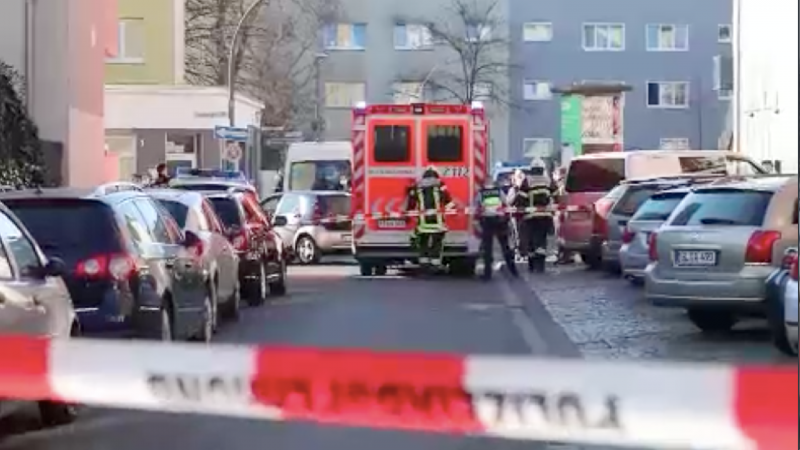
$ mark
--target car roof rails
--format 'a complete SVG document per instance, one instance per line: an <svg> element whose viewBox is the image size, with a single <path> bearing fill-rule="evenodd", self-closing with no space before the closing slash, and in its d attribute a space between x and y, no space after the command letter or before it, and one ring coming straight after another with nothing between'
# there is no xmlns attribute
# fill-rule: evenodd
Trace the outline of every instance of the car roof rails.
<svg viewBox="0 0 800 450"><path fill-rule="evenodd" d="M725 174L705 173L683 173L685 174L668 175L625 180L620 184L635 184L656 183L663 182L667 183L671 182L676 184L681 183L692 183L705 180L722 178L726 176Z"/></svg>
<svg viewBox="0 0 800 450"><path fill-rule="evenodd" d="M140 186L134 183L128 182L111 182L99 186L94 190L94 195L105 195L117 192L131 191L144 192L144 189Z"/></svg>

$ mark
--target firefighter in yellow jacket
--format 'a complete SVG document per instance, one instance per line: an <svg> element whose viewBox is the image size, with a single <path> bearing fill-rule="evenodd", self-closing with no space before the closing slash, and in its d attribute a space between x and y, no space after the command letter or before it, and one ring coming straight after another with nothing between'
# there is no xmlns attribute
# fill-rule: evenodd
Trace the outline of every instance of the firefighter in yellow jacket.
<svg viewBox="0 0 800 450"><path fill-rule="evenodd" d="M423 174L419 181L408 190L406 202L407 211L414 211L419 214L417 226L415 230L420 265L424 268L438 268L442 266L442 258L444 238L447 231L445 223L444 210L453 207L452 198L445 185L440 178L438 171L433 167L429 167Z"/></svg>
<svg viewBox="0 0 800 450"><path fill-rule="evenodd" d="M547 239L553 228L553 193L549 178L542 173L527 177L524 182L510 190L507 202L518 208L525 208L524 212L520 214L520 253L528 258L528 267L530 272L544 272L547 253ZM532 169L538 168L532 165Z"/></svg>

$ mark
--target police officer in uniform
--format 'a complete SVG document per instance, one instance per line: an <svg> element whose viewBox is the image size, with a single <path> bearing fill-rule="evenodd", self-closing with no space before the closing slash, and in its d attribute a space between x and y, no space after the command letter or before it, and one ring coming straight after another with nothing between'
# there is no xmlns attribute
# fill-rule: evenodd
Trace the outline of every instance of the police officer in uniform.
<svg viewBox="0 0 800 450"><path fill-rule="evenodd" d="M521 169L516 169L512 176L512 184L507 193L506 200L506 204L514 210L511 215L511 227L513 231L513 241L512 245L517 257L522 257L526 253L522 245L526 242L523 235L525 231L523 224L524 218L524 211L529 205L528 197L529 185L527 176Z"/></svg>
<svg viewBox="0 0 800 450"><path fill-rule="evenodd" d="M493 244L495 239L497 240L509 271L516 278L518 275L513 252L509 246L509 222L507 213L504 209L506 205L502 189L493 182L488 182L479 192L475 203L478 205L480 226L481 226L481 240L482 256L484 264L484 271L482 278L487 281L492 278L493 252Z"/></svg>
<svg viewBox="0 0 800 450"><path fill-rule="evenodd" d="M419 253L419 261L423 269L438 268L442 267L442 257L444 237L447 230L443 210L452 207L452 198L445 185L440 178L438 171L433 167L429 167L423 174L420 180L408 190L406 202L406 211L417 211L419 215L417 226L415 230L416 242Z"/></svg>

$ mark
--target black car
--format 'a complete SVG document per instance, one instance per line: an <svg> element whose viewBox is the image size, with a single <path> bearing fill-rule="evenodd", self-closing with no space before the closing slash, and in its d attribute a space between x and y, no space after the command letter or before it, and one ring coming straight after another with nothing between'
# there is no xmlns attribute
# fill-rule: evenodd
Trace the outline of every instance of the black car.
<svg viewBox="0 0 800 450"><path fill-rule="evenodd" d="M91 189L79 188L59 188L15 191L0 194L0 199L25 225L47 255L63 260L67 268L64 278L73 301L83 335L102 337L132 337L165 340L176 338L193 338L206 341L210 339L213 325L210 289L206 284L194 249L200 238L189 232L183 234L170 215L157 202L136 186L128 183L113 183Z"/></svg>
<svg viewBox="0 0 800 450"><path fill-rule="evenodd" d="M239 254L240 266L239 273L242 296L251 305L264 304L267 294L282 295L286 294L287 270L289 255L286 248L273 228L273 224L250 194L238 192L229 193L210 193L206 195L226 229L226 234Z"/></svg>

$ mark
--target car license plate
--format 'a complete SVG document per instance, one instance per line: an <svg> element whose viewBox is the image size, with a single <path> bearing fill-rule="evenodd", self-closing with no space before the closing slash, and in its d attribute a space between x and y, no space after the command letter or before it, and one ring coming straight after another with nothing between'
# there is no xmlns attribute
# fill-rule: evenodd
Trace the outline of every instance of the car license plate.
<svg viewBox="0 0 800 450"><path fill-rule="evenodd" d="M350 234L343 234L341 238L342 238L342 241L348 243L352 242L352 235Z"/></svg>
<svg viewBox="0 0 800 450"><path fill-rule="evenodd" d="M404 229L406 226L406 221L403 219L383 219L377 221L377 227L383 229Z"/></svg>
<svg viewBox="0 0 800 450"><path fill-rule="evenodd" d="M682 250L680 251L676 251L674 257L674 265L678 267L705 267L717 265L717 253L714 251L706 251Z"/></svg>

